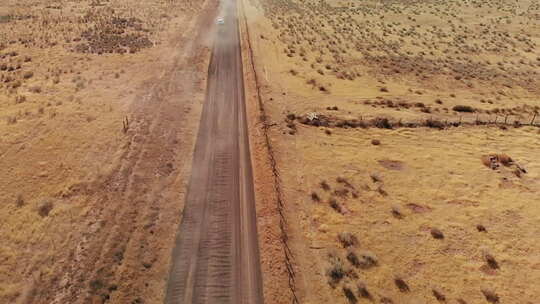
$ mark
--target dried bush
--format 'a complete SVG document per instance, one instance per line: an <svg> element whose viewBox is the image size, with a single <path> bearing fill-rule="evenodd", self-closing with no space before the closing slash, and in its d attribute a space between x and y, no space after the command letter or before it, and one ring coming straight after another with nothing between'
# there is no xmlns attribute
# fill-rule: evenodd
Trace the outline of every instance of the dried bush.
<svg viewBox="0 0 540 304"><path fill-rule="evenodd" d="M323 190L328 191L330 190L330 187L326 181L321 181L320 185Z"/></svg>
<svg viewBox="0 0 540 304"><path fill-rule="evenodd" d="M346 273L345 268L344 270L343 264L340 258L336 256L331 256L330 259L330 266L327 270L326 274L328 278L328 282L330 286L334 287L345 277Z"/></svg>
<svg viewBox="0 0 540 304"><path fill-rule="evenodd" d="M446 298L444 294L440 291L436 289L432 289L432 292L435 298L440 302L445 302L446 300Z"/></svg>
<svg viewBox="0 0 540 304"><path fill-rule="evenodd" d="M485 253L484 255L484 259L485 259L488 266L492 269L499 269L499 265L495 258L490 254L489 253Z"/></svg>
<svg viewBox="0 0 540 304"><path fill-rule="evenodd" d="M466 112L470 113L475 112L475 109L473 107L464 105L457 105L452 108L452 109L457 112Z"/></svg>
<svg viewBox="0 0 540 304"><path fill-rule="evenodd" d="M366 284L362 282L359 282L357 286L358 290L358 295L359 293L360 297L371 300L373 300L373 297L367 288Z"/></svg>
<svg viewBox="0 0 540 304"><path fill-rule="evenodd" d="M343 211L341 207L337 201L336 199L332 198L329 201L329 206L337 212L341 214L343 213Z"/></svg>
<svg viewBox="0 0 540 304"><path fill-rule="evenodd" d="M17 195L17 197L15 201L15 205L18 207L22 207L23 206L25 202L23 197L22 194L18 194L20 195Z"/></svg>
<svg viewBox="0 0 540 304"><path fill-rule="evenodd" d="M346 298L348 299L349 303L353 303L353 304L358 302L358 301L351 288L347 285L342 287L343 291Z"/></svg>
<svg viewBox="0 0 540 304"><path fill-rule="evenodd" d="M494 291L486 289L482 289L481 291L484 296L488 302L493 303L499 303L500 300L499 297Z"/></svg>
<svg viewBox="0 0 540 304"><path fill-rule="evenodd" d="M38 207L38 213L41 217L45 217L49 215L50 211L52 211L52 210L54 206L52 201L48 200L45 200L41 202Z"/></svg>
<svg viewBox="0 0 540 304"><path fill-rule="evenodd" d="M392 207L391 212L394 217L398 219L400 219L404 218L404 216L403 212L399 206L395 205L393 206Z"/></svg>
<svg viewBox="0 0 540 304"><path fill-rule="evenodd" d="M393 127L389 120L386 118L376 117L378 118L374 118L371 122L372 125L378 128L387 129L392 129Z"/></svg>
<svg viewBox="0 0 540 304"><path fill-rule="evenodd" d="M435 228L431 228L430 232L433 238L438 239L444 239L444 234L439 229Z"/></svg>
<svg viewBox="0 0 540 304"><path fill-rule="evenodd" d="M484 225L479 224L477 225L476 226L477 230L480 232L487 232L487 230Z"/></svg>
<svg viewBox="0 0 540 304"><path fill-rule="evenodd" d="M347 248L353 246L353 247L357 245L358 244L358 240L356 236L353 234L349 232L342 232L338 234L338 239L344 248Z"/></svg>
<svg viewBox="0 0 540 304"><path fill-rule="evenodd" d="M398 277L397 276L394 280L394 282L396 286L399 290L399 291L404 292L409 292L410 290L410 289L407 283L402 278Z"/></svg>

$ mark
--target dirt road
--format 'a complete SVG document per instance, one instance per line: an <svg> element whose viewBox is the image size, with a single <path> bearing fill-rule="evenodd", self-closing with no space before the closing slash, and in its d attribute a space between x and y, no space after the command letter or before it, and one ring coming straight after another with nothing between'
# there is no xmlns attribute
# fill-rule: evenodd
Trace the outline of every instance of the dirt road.
<svg viewBox="0 0 540 304"><path fill-rule="evenodd" d="M192 173L182 220L176 242L167 290L165 303L262 303L262 293L252 175L244 100L244 91L240 43L236 10L236 3L232 0L224 4L223 15L225 23L217 25L216 38L208 74L208 93L201 120L194 156Z"/></svg>

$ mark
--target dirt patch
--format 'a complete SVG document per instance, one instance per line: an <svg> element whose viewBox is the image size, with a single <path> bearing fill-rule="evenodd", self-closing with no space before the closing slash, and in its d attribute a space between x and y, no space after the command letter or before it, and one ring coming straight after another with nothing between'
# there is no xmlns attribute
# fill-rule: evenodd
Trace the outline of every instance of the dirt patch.
<svg viewBox="0 0 540 304"><path fill-rule="evenodd" d="M406 207L415 213L422 213L431 212L432 210L432 208L428 206L413 203L409 203L404 206Z"/></svg>
<svg viewBox="0 0 540 304"><path fill-rule="evenodd" d="M405 166L405 164L401 161L396 160L382 159L384 160L379 160L378 163L383 167L390 170L403 170Z"/></svg>

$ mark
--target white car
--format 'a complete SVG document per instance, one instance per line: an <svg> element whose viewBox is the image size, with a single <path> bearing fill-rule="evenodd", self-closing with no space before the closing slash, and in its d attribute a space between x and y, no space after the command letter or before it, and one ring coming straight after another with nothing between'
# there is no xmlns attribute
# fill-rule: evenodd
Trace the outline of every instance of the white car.
<svg viewBox="0 0 540 304"><path fill-rule="evenodd" d="M219 19L218 17L216 23L220 25L224 24L224 20L223 17L219 17Z"/></svg>

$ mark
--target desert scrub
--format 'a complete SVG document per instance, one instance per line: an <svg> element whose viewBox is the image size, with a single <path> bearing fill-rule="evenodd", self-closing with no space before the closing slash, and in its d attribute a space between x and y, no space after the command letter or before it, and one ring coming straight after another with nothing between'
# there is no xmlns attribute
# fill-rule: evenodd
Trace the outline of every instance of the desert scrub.
<svg viewBox="0 0 540 304"><path fill-rule="evenodd" d="M475 110L474 108L470 106L461 105L457 105L452 108L452 109L457 112L465 112L470 113L475 112Z"/></svg>

